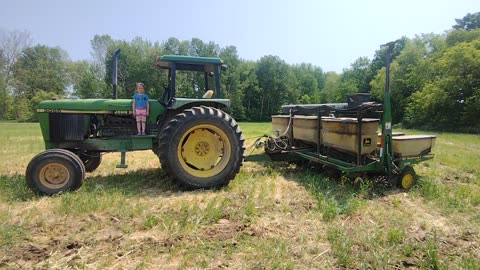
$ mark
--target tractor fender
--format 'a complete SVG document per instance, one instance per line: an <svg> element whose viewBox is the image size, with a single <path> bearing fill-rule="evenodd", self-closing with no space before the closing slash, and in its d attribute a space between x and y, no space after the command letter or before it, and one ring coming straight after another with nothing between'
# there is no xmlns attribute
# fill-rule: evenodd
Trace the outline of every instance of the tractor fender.
<svg viewBox="0 0 480 270"><path fill-rule="evenodd" d="M203 99L183 98L175 98L175 100L171 106L169 106L169 109L173 109L177 110L182 111L185 109L190 108L196 106L207 106L222 109L220 108L229 107L231 103L229 99Z"/></svg>
<svg viewBox="0 0 480 270"><path fill-rule="evenodd" d="M224 103L217 101L194 101L196 102L187 103L182 105L182 106L175 108L174 109L175 111L180 112L184 110L189 108L202 106L213 107L218 109L222 109L229 106L229 103L228 105Z"/></svg>
<svg viewBox="0 0 480 270"><path fill-rule="evenodd" d="M209 100L203 99L193 99L179 98L169 107L168 107L165 113L157 116L157 122L161 131L164 125L164 124L168 122L172 117L181 112L185 110L193 107L206 106L215 108L219 109L223 109L230 106L230 99L213 99Z"/></svg>

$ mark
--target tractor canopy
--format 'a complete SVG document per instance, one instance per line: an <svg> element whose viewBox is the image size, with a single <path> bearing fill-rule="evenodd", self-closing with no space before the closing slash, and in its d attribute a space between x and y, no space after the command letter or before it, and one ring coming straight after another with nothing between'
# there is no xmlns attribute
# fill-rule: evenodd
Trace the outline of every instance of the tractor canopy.
<svg viewBox="0 0 480 270"><path fill-rule="evenodd" d="M176 91L176 81L177 71L190 71L204 73L204 83L205 89L197 89L205 92L202 99L209 99L213 98L212 102L216 102L220 104L229 105L227 100L222 99L222 96L220 86L220 69L226 68L221 58L215 57L198 57L179 55L166 55L157 57L154 63L159 68L168 70L168 85L164 86L164 93L159 101L164 107L173 108L177 100Z"/></svg>
<svg viewBox="0 0 480 270"><path fill-rule="evenodd" d="M155 62L155 65L161 68L168 69L172 68L175 65L176 70L184 70L206 72L214 72L216 66L223 66L223 60L219 58L215 57L197 57L178 55L163 55L165 56L158 57Z"/></svg>

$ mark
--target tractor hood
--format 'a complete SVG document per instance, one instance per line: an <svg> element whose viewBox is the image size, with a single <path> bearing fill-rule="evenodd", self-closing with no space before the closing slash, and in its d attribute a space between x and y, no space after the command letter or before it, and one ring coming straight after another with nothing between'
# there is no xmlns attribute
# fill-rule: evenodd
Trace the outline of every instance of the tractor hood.
<svg viewBox="0 0 480 270"><path fill-rule="evenodd" d="M72 113L95 114L130 114L132 106L132 99L60 99L56 100L47 100L40 102L37 108L37 113ZM197 106L203 105L219 107L220 108L230 106L230 99L200 99L180 98L176 98L174 104L170 107L173 109L181 108L189 104ZM166 110L157 100L149 99L150 111L150 115L160 115Z"/></svg>
<svg viewBox="0 0 480 270"><path fill-rule="evenodd" d="M79 99L60 99L58 100L48 100L40 102L37 109L37 112L65 113L113 113L116 111L131 111L132 101L131 99Z"/></svg>

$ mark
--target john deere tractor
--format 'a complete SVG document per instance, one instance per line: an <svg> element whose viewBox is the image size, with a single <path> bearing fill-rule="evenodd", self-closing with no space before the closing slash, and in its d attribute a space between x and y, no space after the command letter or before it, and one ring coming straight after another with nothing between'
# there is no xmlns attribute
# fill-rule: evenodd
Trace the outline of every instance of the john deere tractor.
<svg viewBox="0 0 480 270"><path fill-rule="evenodd" d="M38 115L46 150L33 157L26 170L26 180L28 185L35 193L49 195L64 191L77 190L82 184L86 172L94 171L100 164L103 152L120 152L120 168L126 168L126 152L131 151L152 149L158 156L163 170L181 185L191 189L221 187L227 185L237 174L243 161L244 147L244 139L240 128L234 119L221 109L230 106L230 100L221 98L220 83L220 71L224 65L220 58L167 55L155 59L154 66L168 71L168 82L161 97L149 100L150 109L146 125L147 136L137 136L135 119L131 111L132 99L117 99L117 61L119 49L112 54L113 99L63 99L43 101L38 106ZM176 71L192 71L204 73L205 79L205 89L194 89L206 92L202 98L181 98L176 96Z"/></svg>

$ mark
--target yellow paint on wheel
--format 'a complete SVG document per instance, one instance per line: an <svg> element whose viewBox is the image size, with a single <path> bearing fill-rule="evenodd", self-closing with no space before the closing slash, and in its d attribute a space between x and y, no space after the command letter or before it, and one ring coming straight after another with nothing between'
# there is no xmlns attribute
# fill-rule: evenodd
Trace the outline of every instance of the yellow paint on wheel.
<svg viewBox="0 0 480 270"><path fill-rule="evenodd" d="M404 174L401 180L401 184L402 188L409 190L413 185L414 181L414 175L410 173L405 173L407 174Z"/></svg>
<svg viewBox="0 0 480 270"><path fill-rule="evenodd" d="M205 178L215 176L224 170L228 163L231 157L231 143L224 131L215 126L207 124L198 125L185 132L181 138L177 150L177 156L183 169L190 174L195 177Z"/></svg>
<svg viewBox="0 0 480 270"><path fill-rule="evenodd" d="M41 168L39 175L39 179L42 185L48 188L53 189L57 189L65 186L70 178L70 173L67 167L60 163L48 163Z"/></svg>

